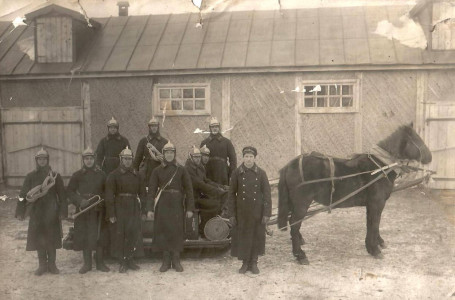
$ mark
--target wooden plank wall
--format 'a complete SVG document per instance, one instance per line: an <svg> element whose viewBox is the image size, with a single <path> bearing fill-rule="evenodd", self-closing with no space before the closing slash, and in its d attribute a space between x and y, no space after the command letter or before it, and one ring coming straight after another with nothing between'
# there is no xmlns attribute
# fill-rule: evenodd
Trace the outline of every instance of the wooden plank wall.
<svg viewBox="0 0 455 300"><path fill-rule="evenodd" d="M455 24L452 19L444 22L440 22L433 28L432 33L432 49L437 50L451 50L455 49ZM453 3L447 2L431 3L433 7L433 13L432 24L435 24L438 20L442 21L452 17L455 10L453 7Z"/></svg>
<svg viewBox="0 0 455 300"><path fill-rule="evenodd" d="M52 63L73 62L73 44L72 21L71 17L49 16L51 17L41 17L36 19L36 37L37 45L36 52L37 62L42 63Z"/></svg>
<svg viewBox="0 0 455 300"><path fill-rule="evenodd" d="M77 107L71 108L28 108L2 109L2 130L4 134L5 175L8 185L15 186L21 185L27 173L35 169L34 154L43 146L47 149L50 155L50 164L54 170L60 173L66 184L73 172L80 168L81 164L81 159L80 154L83 147L82 109Z"/></svg>

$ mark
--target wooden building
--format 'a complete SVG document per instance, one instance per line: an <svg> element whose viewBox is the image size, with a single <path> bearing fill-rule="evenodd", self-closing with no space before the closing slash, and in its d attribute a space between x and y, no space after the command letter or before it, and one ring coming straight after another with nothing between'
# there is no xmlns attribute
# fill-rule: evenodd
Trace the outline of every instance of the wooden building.
<svg viewBox="0 0 455 300"><path fill-rule="evenodd" d="M197 128L207 131L209 116L219 117L226 135L231 138L239 157L243 146L251 144L259 149L258 163L275 179L278 175L278 170L293 157L303 152L314 150L337 156L365 151L392 132L400 125L413 122L433 152L433 162L430 168L438 170L432 188L455 188L455 26L452 20L442 27L432 24L443 12L444 2L428 2L413 8L400 6L330 8L212 13L204 16L202 26L198 25L199 14L184 14L113 17L88 21L79 13L51 4L26 16L29 25L13 28L12 23L0 23L0 90L3 178L9 185L20 185L26 173L34 167L33 155L43 144L51 151L51 164L67 179L81 164L79 152L87 145L95 146L107 132L106 123L113 116L120 121L120 132L128 138L135 151L139 139L147 134L147 122L153 114L165 116L161 133L177 145L178 159L184 162L190 145L198 145L207 134L194 132ZM426 49L408 47L397 41L374 33L380 20L399 25L401 15L407 14L422 27L428 44Z"/></svg>

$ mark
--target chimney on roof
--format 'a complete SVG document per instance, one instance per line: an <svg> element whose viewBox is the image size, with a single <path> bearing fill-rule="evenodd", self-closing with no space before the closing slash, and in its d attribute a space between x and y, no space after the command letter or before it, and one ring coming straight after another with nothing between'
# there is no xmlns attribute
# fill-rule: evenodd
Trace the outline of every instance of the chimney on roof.
<svg viewBox="0 0 455 300"><path fill-rule="evenodd" d="M119 8L119 16L128 16L128 12L129 2L127 1L119 1L117 4Z"/></svg>

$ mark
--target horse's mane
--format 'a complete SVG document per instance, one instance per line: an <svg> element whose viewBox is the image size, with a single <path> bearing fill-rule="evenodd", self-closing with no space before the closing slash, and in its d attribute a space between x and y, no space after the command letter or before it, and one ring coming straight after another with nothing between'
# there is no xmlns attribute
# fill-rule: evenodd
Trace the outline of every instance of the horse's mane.
<svg viewBox="0 0 455 300"><path fill-rule="evenodd" d="M403 142L402 144L403 139L411 138L412 136L412 131L409 126L403 125L402 125L389 136L383 140L380 141L377 145L383 149L387 151L393 156L397 158L402 158Z"/></svg>

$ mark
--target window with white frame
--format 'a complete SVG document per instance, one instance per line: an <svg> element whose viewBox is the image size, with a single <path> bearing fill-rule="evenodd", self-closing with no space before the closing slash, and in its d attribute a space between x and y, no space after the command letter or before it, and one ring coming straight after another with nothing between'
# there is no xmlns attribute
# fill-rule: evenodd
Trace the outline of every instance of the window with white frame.
<svg viewBox="0 0 455 300"><path fill-rule="evenodd" d="M155 84L154 89L154 111L162 115L164 111L166 115L210 115L210 91L209 84Z"/></svg>
<svg viewBox="0 0 455 300"><path fill-rule="evenodd" d="M344 80L342 81L306 81L302 82L302 86L301 93L299 93L300 113L341 113L358 112L358 80Z"/></svg>

